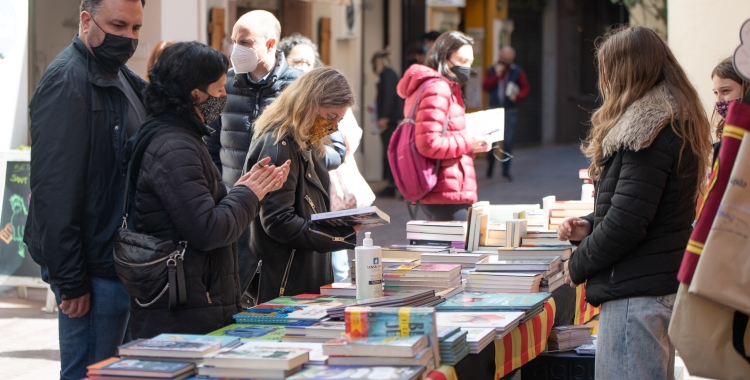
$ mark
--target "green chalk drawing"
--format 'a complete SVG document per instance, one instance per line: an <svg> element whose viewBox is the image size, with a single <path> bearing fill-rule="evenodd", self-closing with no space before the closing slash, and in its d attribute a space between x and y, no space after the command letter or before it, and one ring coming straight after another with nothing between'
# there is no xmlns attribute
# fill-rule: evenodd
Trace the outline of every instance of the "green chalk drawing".
<svg viewBox="0 0 750 380"><path fill-rule="evenodd" d="M25 258L25 248L23 242L23 238L25 226L25 222L19 222L17 216L23 214L25 217L29 214L24 199L20 196L16 194L12 194L9 200L12 211L12 215L10 219L10 223L13 230L12 237L12 241L18 242L18 253L21 258Z"/></svg>

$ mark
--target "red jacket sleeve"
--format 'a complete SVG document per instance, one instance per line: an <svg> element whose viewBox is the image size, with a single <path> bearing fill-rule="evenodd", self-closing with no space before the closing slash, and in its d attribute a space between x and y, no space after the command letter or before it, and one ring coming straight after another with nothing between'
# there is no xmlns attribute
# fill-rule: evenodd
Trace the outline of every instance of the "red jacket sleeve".
<svg viewBox="0 0 750 380"><path fill-rule="evenodd" d="M494 67L487 70L485 78L483 84L483 90L486 92L490 92L496 89L498 85L500 78L495 75Z"/></svg>
<svg viewBox="0 0 750 380"><path fill-rule="evenodd" d="M520 90L518 94L517 95L516 102L524 100L529 94L530 93L530 89L525 72L522 69L519 74L518 83Z"/></svg>

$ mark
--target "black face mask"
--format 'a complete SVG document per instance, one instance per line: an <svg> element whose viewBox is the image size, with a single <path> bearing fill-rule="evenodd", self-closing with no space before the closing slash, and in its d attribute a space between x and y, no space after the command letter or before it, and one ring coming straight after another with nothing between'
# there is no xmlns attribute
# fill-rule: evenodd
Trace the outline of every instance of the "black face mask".
<svg viewBox="0 0 750 380"><path fill-rule="evenodd" d="M209 95L208 100L198 106L204 118L205 124L209 124L218 118L221 114L226 106L227 100L227 96L221 97L216 97Z"/></svg>
<svg viewBox="0 0 750 380"><path fill-rule="evenodd" d="M460 86L462 87L468 82L471 72L471 68L464 66L454 66L449 70L455 75Z"/></svg>
<svg viewBox="0 0 750 380"><path fill-rule="evenodd" d="M133 56L138 44L138 39L134 39L115 35L106 32L92 19L97 26L105 33L105 37L100 45L96 47L90 47L96 59L105 70L111 73L117 72Z"/></svg>

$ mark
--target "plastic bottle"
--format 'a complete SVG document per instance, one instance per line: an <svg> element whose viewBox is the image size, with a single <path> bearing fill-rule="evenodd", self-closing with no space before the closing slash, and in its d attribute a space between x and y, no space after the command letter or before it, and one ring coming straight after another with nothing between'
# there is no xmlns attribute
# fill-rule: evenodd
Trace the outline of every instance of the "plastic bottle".
<svg viewBox="0 0 750 380"><path fill-rule="evenodd" d="M362 299L379 297L383 296L382 252L381 247L373 245L370 232L366 232L363 242L363 246L355 247L355 256L356 294L357 299Z"/></svg>

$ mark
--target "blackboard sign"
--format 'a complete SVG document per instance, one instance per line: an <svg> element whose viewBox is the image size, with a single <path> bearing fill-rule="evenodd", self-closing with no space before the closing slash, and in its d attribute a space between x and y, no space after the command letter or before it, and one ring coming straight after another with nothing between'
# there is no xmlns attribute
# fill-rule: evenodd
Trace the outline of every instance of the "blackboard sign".
<svg viewBox="0 0 750 380"><path fill-rule="evenodd" d="M40 267L31 258L23 241L23 236L29 209L29 203L31 195L30 186L30 152L8 152L0 155L0 173L4 173L3 177L2 200L2 206L0 206L0 277L5 278L5 276L18 277L40 277Z"/></svg>

